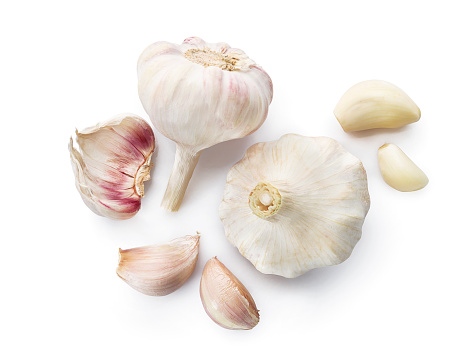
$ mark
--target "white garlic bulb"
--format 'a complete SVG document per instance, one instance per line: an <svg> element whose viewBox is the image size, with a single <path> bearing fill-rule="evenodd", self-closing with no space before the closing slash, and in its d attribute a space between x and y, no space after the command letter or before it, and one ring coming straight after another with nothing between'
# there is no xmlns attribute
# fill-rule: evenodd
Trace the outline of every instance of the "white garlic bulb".
<svg viewBox="0 0 475 362"><path fill-rule="evenodd" d="M371 80L358 83L347 90L340 99L334 110L334 114L344 130L346 132L365 130L377 128L397 128L418 121L421 116L420 110L414 102L406 93L396 86L388 82L380 80Z"/></svg>
<svg viewBox="0 0 475 362"><path fill-rule="evenodd" d="M348 258L362 234L362 226L370 205L366 173L361 161L348 152L335 140L325 137L310 137L288 134L276 141L259 143L249 148L242 160L232 167L227 176L227 182L219 212L228 240L260 271L266 274L275 274L290 278L296 277L314 268L341 263Z"/></svg>
<svg viewBox="0 0 475 362"><path fill-rule="evenodd" d="M178 210L202 150L221 142L246 136L257 130L265 120L273 94L272 81L265 71L247 56L244 52L225 43L208 43L197 37L187 38L181 45L164 42L157 42L146 48L138 60L138 89L140 99L153 124L163 135L176 142L176 153L174 165L162 203L163 208L172 211Z"/></svg>
<svg viewBox="0 0 475 362"><path fill-rule="evenodd" d="M259 312L251 295L241 282L215 257L207 262L204 268L200 284L200 296L205 310L209 317L216 323L222 327L228 329L235 329L246 330L254 328L259 323Z"/></svg>
<svg viewBox="0 0 475 362"><path fill-rule="evenodd" d="M169 294L180 288L191 275L196 265L199 249L199 244L200 234L193 236L186 236L175 239L165 244L152 245L134 248L125 250L119 249L119 254L120 258L117 270L117 275L133 288L147 295L156 296L164 296Z"/></svg>
<svg viewBox="0 0 475 362"><path fill-rule="evenodd" d="M155 139L151 127L141 118L133 114L120 114L105 122L76 133L79 151L73 147L73 138L70 139L69 150L77 188L85 204L96 214L114 219L128 219L135 215L141 207L141 199L144 195L144 181L150 180L151 159L155 146Z"/></svg>
<svg viewBox="0 0 475 362"><path fill-rule="evenodd" d="M385 144L378 149L378 161L381 174L386 183L393 188L399 191L406 192L415 191L423 188L428 184L429 180L425 173L396 145L392 144Z"/></svg>

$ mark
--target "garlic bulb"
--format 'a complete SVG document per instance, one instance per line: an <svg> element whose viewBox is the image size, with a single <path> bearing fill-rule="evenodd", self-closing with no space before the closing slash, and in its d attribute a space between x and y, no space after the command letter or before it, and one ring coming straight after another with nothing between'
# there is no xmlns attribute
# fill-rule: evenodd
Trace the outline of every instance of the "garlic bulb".
<svg viewBox="0 0 475 362"><path fill-rule="evenodd" d="M205 311L212 320L219 325L227 329L242 329L246 330L251 329L257 325L259 321L259 314L255 303L251 295L241 282L215 257L207 262L204 268L200 284L200 295Z"/></svg>
<svg viewBox="0 0 475 362"><path fill-rule="evenodd" d="M76 133L79 151L73 147L73 138L70 139L69 150L77 188L85 204L96 214L114 219L128 219L135 215L141 207L141 199L144 195L144 181L150 180L151 157L155 147L155 139L151 127L141 118L132 114L120 114L105 122Z"/></svg>
<svg viewBox="0 0 475 362"><path fill-rule="evenodd" d="M425 173L396 145L392 144L385 144L379 148L378 155L379 167L383 178L388 185L399 191L406 192L415 191L423 188L428 184L429 180Z"/></svg>
<svg viewBox="0 0 475 362"><path fill-rule="evenodd" d="M198 255L200 234L193 236L186 236L175 239L165 244L144 246L125 250L119 249L119 254L120 258L117 270L117 275L133 288L147 295L156 296L164 296L169 294L180 288L191 275L196 265Z"/></svg>
<svg viewBox="0 0 475 362"><path fill-rule="evenodd" d="M275 274L290 278L296 277L311 269L340 263L348 258L362 234L362 226L370 205L366 173L361 161L352 155L333 139L325 137L310 137L288 134L276 141L259 143L249 148L242 160L232 167L227 176L227 182L219 212L228 240L237 247L242 255L251 261L258 270L266 274Z"/></svg>
<svg viewBox="0 0 475 362"><path fill-rule="evenodd" d="M242 51L231 47L225 43L207 43L199 38L194 37L186 39L181 45L164 42L157 42L146 48L138 60L138 89L140 99L154 126L164 135L177 143L175 161L162 204L165 209L172 211L178 210L202 150L221 142L246 136L257 130L265 120L273 94L272 81L265 71L253 61Z"/></svg>
<svg viewBox="0 0 475 362"><path fill-rule="evenodd" d="M358 83L349 89L341 98L334 110L335 115L345 132L365 130L376 128L397 128L418 121L421 116L420 110L410 97L399 88L389 82L378 80L371 80Z"/></svg>

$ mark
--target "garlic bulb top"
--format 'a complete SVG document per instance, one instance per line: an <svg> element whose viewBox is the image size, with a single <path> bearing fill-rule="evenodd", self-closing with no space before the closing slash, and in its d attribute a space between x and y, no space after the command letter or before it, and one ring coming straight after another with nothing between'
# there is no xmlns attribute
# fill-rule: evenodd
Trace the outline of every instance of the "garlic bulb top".
<svg viewBox="0 0 475 362"><path fill-rule="evenodd" d="M69 150L77 188L85 204L96 214L114 219L127 219L133 216L139 211L141 204L141 199L144 195L144 181L150 180L151 157L155 147L155 139L151 127L141 118L132 114L120 114L105 122L76 133L79 150L73 148L73 138L70 139Z"/></svg>
<svg viewBox="0 0 475 362"><path fill-rule="evenodd" d="M325 137L310 137L288 134L276 141L259 143L249 148L242 160L232 167L228 174L223 199L219 211L228 240L263 273L279 275L290 278L296 277L314 268L340 263L348 258L361 236L363 223L370 205L366 173L361 161L352 155L333 139Z"/></svg>
<svg viewBox="0 0 475 362"><path fill-rule="evenodd" d="M252 133L260 127L266 118L273 94L272 81L265 71L253 61L241 50L231 47L225 43L208 43L197 37L187 38L181 45L164 42L157 42L146 48L138 60L138 89L140 99L154 126L163 134L177 143L177 152L174 166L162 204L166 209L177 211L202 150L221 142L246 136Z"/></svg>

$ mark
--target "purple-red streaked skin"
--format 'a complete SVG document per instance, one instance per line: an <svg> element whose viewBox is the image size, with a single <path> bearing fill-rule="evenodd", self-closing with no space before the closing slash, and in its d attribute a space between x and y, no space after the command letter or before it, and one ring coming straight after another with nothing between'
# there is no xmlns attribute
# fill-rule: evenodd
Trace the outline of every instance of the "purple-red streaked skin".
<svg viewBox="0 0 475 362"><path fill-rule="evenodd" d="M115 219L127 219L135 215L141 207L141 195L137 192L136 185L138 172L149 159L155 148L155 137L149 124L139 117L131 114L121 114L104 123L88 128L81 132L77 132L77 141L80 151L73 148L71 139L70 149L72 165L76 178L76 186L87 206L98 215L104 216Z"/></svg>
<svg viewBox="0 0 475 362"><path fill-rule="evenodd" d="M257 325L259 321L259 312L253 299L249 292L239 280L215 256L207 262L204 268L200 284L200 294L204 309L210 318L216 323L222 327L228 329L242 329L246 330L251 329Z"/></svg>
<svg viewBox="0 0 475 362"><path fill-rule="evenodd" d="M151 245L124 250L119 249L120 260L117 270L117 275L133 288L141 293L152 296L165 296L179 289L190 277L196 265L199 251L199 243L200 235L198 234L193 236L189 235L176 239L164 244Z"/></svg>

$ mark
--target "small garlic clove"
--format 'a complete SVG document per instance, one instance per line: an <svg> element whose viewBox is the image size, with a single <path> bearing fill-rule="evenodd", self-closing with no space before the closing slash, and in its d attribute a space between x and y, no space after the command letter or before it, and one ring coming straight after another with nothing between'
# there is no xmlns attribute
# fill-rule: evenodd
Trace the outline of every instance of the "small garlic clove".
<svg viewBox="0 0 475 362"><path fill-rule="evenodd" d="M239 280L215 257L207 262L204 268L200 284L200 295L205 310L209 317L216 323L222 327L228 329L242 329L246 330L251 329L257 325L259 321L259 314L255 303L249 292Z"/></svg>
<svg viewBox="0 0 475 362"><path fill-rule="evenodd" d="M334 114L344 130L346 132L365 130L377 128L397 128L417 121L421 118L421 113L419 108L406 93L396 86L388 82L380 80L371 80L358 83L346 91L339 101L334 110Z"/></svg>
<svg viewBox="0 0 475 362"><path fill-rule="evenodd" d="M423 188L428 184L429 180L425 173L396 145L392 144L385 144L379 148L378 155L379 167L383 178L386 183L393 188L399 191L406 192L415 191Z"/></svg>
<svg viewBox="0 0 475 362"><path fill-rule="evenodd" d="M76 187L86 205L96 214L114 219L127 219L135 215L141 207L141 199L144 195L144 181L150 180L150 170L152 166L151 158L155 148L155 139L151 127L141 118L132 114L120 114L108 121L86 129L81 132L76 132L79 149L74 149L72 137L70 141L69 148L73 170L76 181Z"/></svg>
<svg viewBox="0 0 475 362"><path fill-rule="evenodd" d="M117 275L133 288L144 294L154 296L164 296L169 294L180 288L191 275L196 265L199 249L199 244L200 234L193 236L186 236L172 240L166 244L145 246L125 250L119 249L119 254L120 258L117 270Z"/></svg>

